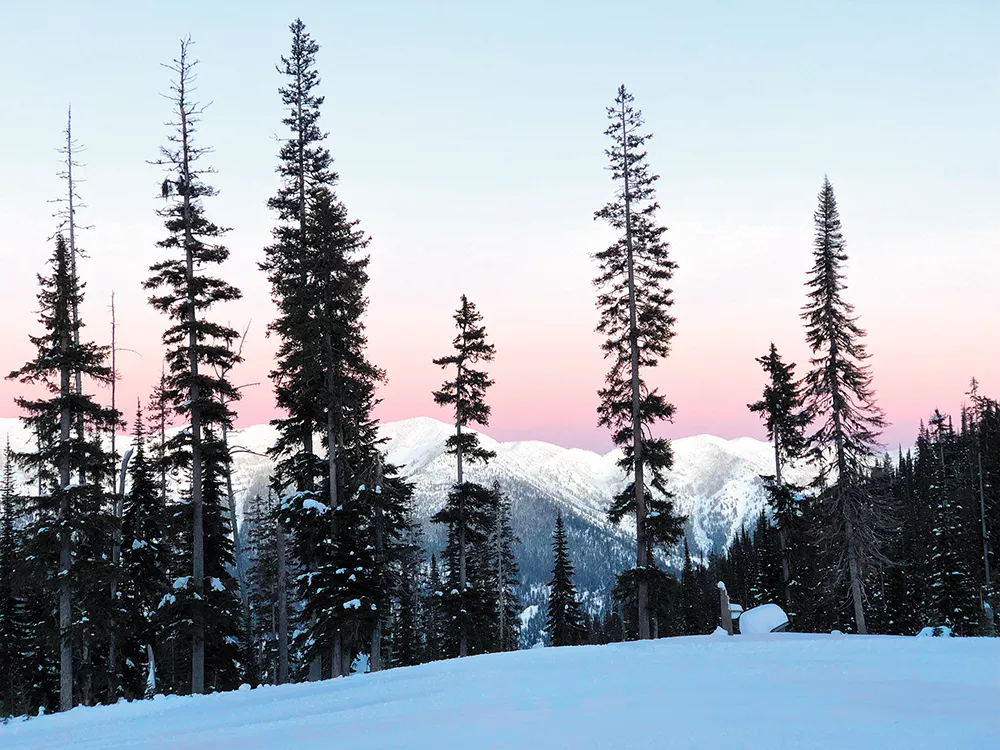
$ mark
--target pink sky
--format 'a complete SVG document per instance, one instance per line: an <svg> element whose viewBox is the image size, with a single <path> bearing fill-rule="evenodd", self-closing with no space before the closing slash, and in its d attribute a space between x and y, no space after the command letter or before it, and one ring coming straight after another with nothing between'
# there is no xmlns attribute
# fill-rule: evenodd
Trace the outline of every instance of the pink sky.
<svg viewBox="0 0 1000 750"><path fill-rule="evenodd" d="M817 192L827 172L838 195L850 257L847 292L867 330L878 398L891 422L886 445L911 444L918 422L936 408L956 414L973 374L986 393L1000 398L1000 357L995 329L1000 317L1000 206L996 10L990 3L956 13L948 6L898 9L873 3L836 16L805 5L794 13L750 5L720 14L698 4L651 4L629 38L609 36L603 7L484 6L340 5L305 1L302 12L321 46L323 125L342 180L339 195L372 238L369 328L372 360L388 372L379 413L385 421L420 415L449 418L430 398L444 375L430 360L447 353L453 333L451 314L463 292L478 304L497 349L488 433L503 440L538 439L603 450L611 441L596 425L596 394L605 372L595 328L592 254L610 242L607 230L591 219L614 189L605 168L605 108L625 81L656 137L646 144L674 257L677 330L673 353L651 378L678 407L665 435L763 436L759 421L745 409L763 389L763 373L754 361L772 342L804 372L807 358L800 321ZM169 7L69 5L59 14L25 3L0 30L0 88L22 115L5 119L0 148L1 305L0 370L8 373L32 355L26 336L36 330L36 278L51 250L53 198L62 194L56 152L70 101L77 135L84 145L82 232L86 335L107 342L110 293L117 294L122 348L120 402L128 418L158 377L163 318L148 307L141 285L164 231L154 212L162 173L149 163L164 140L169 76L160 64L175 55L179 36L192 33L200 60L198 95L211 102L200 131L220 194L207 203L208 217L232 229L226 275L246 296L216 313L239 329L251 322L245 364L233 373L237 383L255 383L239 406L241 425L273 417L268 372L275 343L264 335L271 312L268 284L257 268L274 222L265 200L274 193L281 111L274 65L287 47L287 10L272 2L235 16L221 10L180 18ZM18 385L0 381L0 416L13 416ZM815 49L838 50L836 66Z"/></svg>

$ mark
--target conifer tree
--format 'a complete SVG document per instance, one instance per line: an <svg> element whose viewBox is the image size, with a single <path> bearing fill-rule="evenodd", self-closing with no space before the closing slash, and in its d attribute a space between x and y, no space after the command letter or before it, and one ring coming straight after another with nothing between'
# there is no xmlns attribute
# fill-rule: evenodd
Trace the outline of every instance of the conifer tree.
<svg viewBox="0 0 1000 750"><path fill-rule="evenodd" d="M633 106L634 98L622 85L618 90L614 106L607 109L611 147L606 150L613 179L621 185L614 199L595 214L620 234L610 247L596 255L601 271L594 283L599 290L597 304L601 318L596 330L607 338L601 348L611 363L604 387L599 392L599 424L612 430L613 441L624 450L620 465L631 480L623 493L617 497L608 516L616 523L627 513L636 513L636 599L639 638L650 638L649 585L643 573L652 563L651 548L657 544L672 546L680 539L672 506L652 507L653 489L665 493L665 472L671 467L673 458L668 440L650 434L656 423L672 419L674 407L643 378L642 370L652 368L668 354L675 321L669 313L673 292L667 287L676 266L669 256L669 246L664 237L666 228L657 224L654 182L659 178L651 173L643 146L651 136L642 132L644 122L641 112Z"/></svg>
<svg viewBox="0 0 1000 750"><path fill-rule="evenodd" d="M109 383L112 374L106 363L107 348L88 343L76 344L76 331L83 323L71 313L82 299L82 288L71 270L71 257L63 236L57 235L49 277L39 276L42 335L30 337L38 356L8 377L27 385L44 384L51 398L18 398L17 403L27 415L21 419L30 431L44 437L37 452L19 454L16 459L29 474L38 474L43 485L38 496L29 500L28 512L32 520L25 532L29 557L38 567L34 585L47 591L55 581L54 597L58 602L58 636L60 660L60 709L67 710L74 706L74 668L85 660L82 652L74 659L75 644L84 640L89 630L108 618L111 603L105 595L99 611L94 592L105 591L111 574L104 551L109 549L113 519L106 512L112 501L101 482L111 469L111 459L98 440L87 435L103 433L119 420L116 413L97 404L90 395L75 393L74 383L76 372L99 385Z"/></svg>
<svg viewBox="0 0 1000 750"><path fill-rule="evenodd" d="M569 554L565 528L561 512L556 517L552 546L554 559L553 576L549 584L548 606L546 628L551 646L579 645L585 642L586 636L585 619L577 597L577 590L573 581L574 569Z"/></svg>
<svg viewBox="0 0 1000 750"><path fill-rule="evenodd" d="M436 661L444 658L444 633L442 601L444 597L443 583L441 578L436 555L432 554L428 570L426 587L423 593L422 605L425 616L425 662Z"/></svg>
<svg viewBox="0 0 1000 750"><path fill-rule="evenodd" d="M481 325L482 316L466 296L462 294L460 305L454 316L458 333L453 342L454 354L434 359L433 363L443 368L455 367L454 379L446 381L439 390L433 393L435 403L453 408L455 424L455 434L448 439L447 444L450 453L456 456L457 468L456 485L462 485L464 462L486 462L495 456L494 452L483 449L480 445L478 434L462 431L472 423L488 427L491 409L485 402L486 389L494 383L484 370L478 369L474 365L493 361L495 354L495 346L487 342L485 326Z"/></svg>
<svg viewBox="0 0 1000 750"><path fill-rule="evenodd" d="M965 553L972 538L963 513L961 474L956 465L960 461L959 444L952 428L938 410L930 420L934 466L928 494L933 515L932 536L930 542L930 608L936 616L937 624L948 625L958 635L972 635L977 624L976 609L977 597Z"/></svg>
<svg viewBox="0 0 1000 750"><path fill-rule="evenodd" d="M181 419L189 420L189 426L170 440L169 452L187 472L188 484L185 494L190 505L190 534L183 543L190 556L190 576L184 589L190 601L191 693L206 691L206 620L210 616L208 600L216 598L206 586L209 578L219 580L228 558L209 559L206 529L211 515L218 533L223 528L221 494L215 486L229 457L215 436L224 424L231 428L233 415L230 405L240 394L224 376L239 359L232 346L238 335L233 328L208 320L207 312L215 303L238 299L241 295L236 287L207 273L209 268L225 262L230 252L216 242L228 231L206 218L203 201L217 193L204 179L212 170L198 164L210 149L196 145L195 136L204 108L193 100L194 69L197 63L189 58L191 40L182 40L179 57L166 67L175 74L170 96L175 120L158 163L168 173L160 188L164 199L172 202L157 214L163 218L168 236L157 244L168 257L152 265L144 287L154 292L149 302L171 320L163 335L168 368L163 395ZM222 539L211 542L217 554L227 546Z"/></svg>
<svg viewBox="0 0 1000 750"><path fill-rule="evenodd" d="M827 520L824 525L827 540L836 548L833 562L834 584L848 580L857 633L867 634L865 618L865 579L877 565L884 562L882 531L888 515L885 498L871 496L865 481L878 450L878 438L886 420L876 404L868 353L853 305L842 298L846 285L843 266L848 258L833 186L824 178L815 215L814 263L807 284L809 298L800 317L805 321L807 342L812 352L811 370L805 377L805 400L809 415L819 424L809 439L810 456L820 469L817 484L823 488L821 502Z"/></svg>
<svg viewBox="0 0 1000 750"><path fill-rule="evenodd" d="M317 653L331 649L334 675L347 674L350 665L344 663L344 628L357 623L347 611L334 612L323 598L345 588L331 578L340 567L335 558L357 548L358 540L350 536L367 525L363 509L352 508L362 484L371 486L378 439L370 412L376 402L373 390L385 375L368 361L365 351L367 340L362 319L367 307L367 238L334 193L338 178L318 124L323 98L315 91L320 82L314 59L319 49L298 19L291 26L292 48L279 67L287 82L279 91L286 110L285 123L291 134L279 153L282 186L269 203L279 221L263 269L268 273L279 314L269 329L280 337L277 365L273 373L278 404L287 414L275 422L280 434L272 453L276 460L274 485L282 500L282 523L291 533L292 551L302 569L300 590L314 623L307 629L307 650L314 655L312 678L318 677ZM320 431L327 456L318 458L313 435Z"/></svg>
<svg viewBox="0 0 1000 750"><path fill-rule="evenodd" d="M482 316L466 296L462 294L460 306L454 316L458 333L453 342L454 353L432 361L443 368L455 367L455 379L448 380L433 394L436 404L453 407L456 433L447 440L448 452L456 456L457 479L443 509L431 519L434 523L448 524L447 570L450 587L443 604L451 604L451 622L457 629L458 656L468 656L471 625L475 615L482 616L484 590L475 587L470 574L470 558L475 547L484 543L489 533L491 494L487 488L464 481L464 462L489 461L496 454L481 447L478 434L462 430L471 424L488 425L491 410L485 400L486 390L493 382L484 370L475 368L477 364L493 361L496 347L487 342Z"/></svg>
<svg viewBox="0 0 1000 750"><path fill-rule="evenodd" d="M497 481L493 485L494 509L493 526L489 543L489 549L491 573L491 586L495 598L496 626L495 651L512 651L518 649L520 631L517 616L520 610L516 589L520 585L519 569L514 552L514 545L518 543L512 525L510 500Z"/></svg>
<svg viewBox="0 0 1000 750"><path fill-rule="evenodd" d="M122 510L120 583L118 590L118 606L121 613L118 639L124 668L120 684L129 699L142 697L155 672L155 655L159 647L156 618L158 607L168 591L166 576L167 564L167 511L159 493L146 452L146 442L140 405L134 426L133 453L128 466L130 486L123 499Z"/></svg>
<svg viewBox="0 0 1000 750"><path fill-rule="evenodd" d="M797 518L796 497L798 489L784 482L783 469L788 462L798 459L805 450L805 430L809 421L809 414L803 407L803 400L799 385L794 376L794 363L784 363L772 342L766 356L756 359L770 379L760 400L747 406L751 412L758 413L764 421L768 438L773 443L775 458L775 476L765 480L770 497L780 546L784 602L791 609L792 599L790 584L792 578L789 533Z"/></svg>
<svg viewBox="0 0 1000 750"><path fill-rule="evenodd" d="M0 718L25 714L30 705L28 701L31 684L32 653L28 636L31 630L26 604L23 598L24 577L20 535L15 529L15 517L18 513L18 502L14 477L13 456L8 439L5 449L2 482L0 486Z"/></svg>
<svg viewBox="0 0 1000 750"><path fill-rule="evenodd" d="M683 634L688 635L698 634L701 627L700 606L698 594L698 584L695 576L693 563L686 536L684 542L684 560L681 581L681 609Z"/></svg>

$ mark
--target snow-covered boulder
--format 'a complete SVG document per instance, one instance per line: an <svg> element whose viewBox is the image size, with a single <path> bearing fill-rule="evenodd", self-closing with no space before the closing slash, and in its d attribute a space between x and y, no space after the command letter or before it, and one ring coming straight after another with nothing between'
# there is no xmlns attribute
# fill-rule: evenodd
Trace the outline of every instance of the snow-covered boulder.
<svg viewBox="0 0 1000 750"><path fill-rule="evenodd" d="M776 604L765 604L743 612L739 618L740 634L763 634L780 631L788 625L788 618L785 612Z"/></svg>

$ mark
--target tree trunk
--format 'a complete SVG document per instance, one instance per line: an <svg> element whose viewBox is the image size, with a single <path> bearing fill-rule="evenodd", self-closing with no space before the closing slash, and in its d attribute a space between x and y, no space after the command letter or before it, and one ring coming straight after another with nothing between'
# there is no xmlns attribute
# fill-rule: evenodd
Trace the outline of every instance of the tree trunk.
<svg viewBox="0 0 1000 750"><path fill-rule="evenodd" d="M202 410L200 402L198 346L196 311L193 303L195 291L194 244L191 210L191 189L189 130L185 95L186 85L186 46L182 43L178 89L179 111L182 136L182 154L181 171L185 187L182 204L186 268L187 308L189 377L190 381L188 397L191 421L191 479L192 531L192 586L196 601L192 626L192 668L191 677L192 693L199 694L205 691L205 627L204 560L203 477Z"/></svg>
<svg viewBox="0 0 1000 750"><path fill-rule="evenodd" d="M848 515L845 522L845 528L847 540L851 590L857 630L858 634L865 635L867 631L863 602L863 595L860 566L857 557L857 552L852 521Z"/></svg>
<svg viewBox="0 0 1000 750"><path fill-rule="evenodd" d="M646 520L643 455L643 439L640 408L641 404L635 278L630 205L631 199L629 187L628 138L625 103L623 98L621 108L622 142L625 167L623 171L626 231L627 273L629 300L629 330L634 468L634 488L636 516L636 539L637 547L636 566L639 572L637 599L638 636L640 640L649 639L650 631L648 596L648 584L643 574L648 562L645 524Z"/></svg>

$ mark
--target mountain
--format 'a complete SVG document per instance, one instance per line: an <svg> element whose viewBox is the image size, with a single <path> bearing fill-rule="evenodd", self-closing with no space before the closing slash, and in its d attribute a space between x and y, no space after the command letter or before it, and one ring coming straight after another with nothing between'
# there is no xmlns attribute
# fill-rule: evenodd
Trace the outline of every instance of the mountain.
<svg viewBox="0 0 1000 750"><path fill-rule="evenodd" d="M616 450L603 455L581 449L569 449L538 441L499 442L481 434L482 445L498 454L488 466L470 466L466 478L485 484L498 480L512 500L514 528L519 538L518 555L522 578L523 632L532 643L544 618L545 585L551 574L551 535L557 510L563 510L579 590L589 610L601 610L617 573L634 565L634 528L627 522L620 528L608 524L604 510L625 481L616 463L621 453ZM675 466L667 481L679 511L689 516L688 537L695 556L723 549L744 524L751 524L767 499L760 475L773 473L773 451L768 443L749 438L727 440L708 435L674 439ZM389 461L402 467L402 474L415 484L415 512L424 525L429 546L435 550L443 546L443 529L425 522L440 508L455 475L454 458L445 452L445 443L454 427L430 418L413 418L382 425ZM234 483L240 502L254 492L266 492L271 463L265 454L277 435L270 425L257 425L233 431L231 438L234 454ZM16 450L28 448L30 441L17 420L0 420L0 430L6 429ZM787 471L788 480L803 484L812 478L807 470L794 467ZM680 559L675 554L667 563L679 568Z"/></svg>

